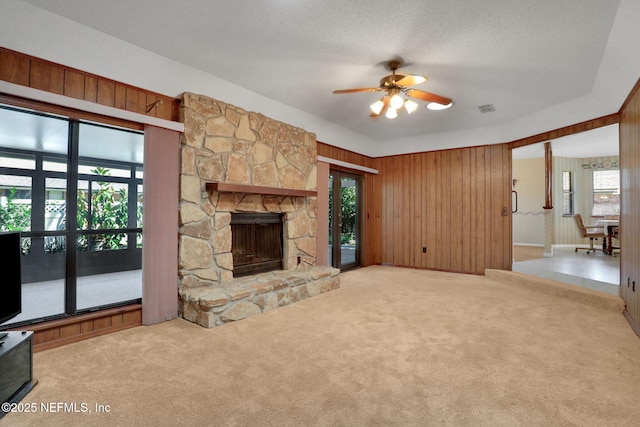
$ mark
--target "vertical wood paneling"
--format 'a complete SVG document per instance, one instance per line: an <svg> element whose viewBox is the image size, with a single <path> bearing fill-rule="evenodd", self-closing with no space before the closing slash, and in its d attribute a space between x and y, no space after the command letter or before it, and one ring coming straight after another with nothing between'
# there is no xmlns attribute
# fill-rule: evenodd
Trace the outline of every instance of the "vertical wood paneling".
<svg viewBox="0 0 640 427"><path fill-rule="evenodd" d="M159 103L157 107L155 116L160 118L163 117L172 117L173 115L172 109L173 103L169 102L168 103L166 99L162 99L160 105Z"/></svg>
<svg viewBox="0 0 640 427"><path fill-rule="evenodd" d="M412 156L401 156L400 161L403 176L402 181L402 200L403 208L408 211L400 216L403 222L402 227L402 234L407 240L406 244L402 246L402 264L414 265L413 240L413 234L412 229L414 225L413 212L413 201L411 200L413 183L412 178L414 175Z"/></svg>
<svg viewBox="0 0 640 427"><path fill-rule="evenodd" d="M451 203L451 157L453 150L447 150L438 152L441 158L441 164L439 186L439 203L437 207L439 209L437 234L438 238L438 252L440 259L439 268L446 270L451 270L452 247L454 246L451 237L452 233L451 224L451 212L452 208Z"/></svg>
<svg viewBox="0 0 640 427"><path fill-rule="evenodd" d="M115 106L115 83L110 81L98 80L97 85L97 91L96 102L103 105L113 107Z"/></svg>
<svg viewBox="0 0 640 427"><path fill-rule="evenodd" d="M126 86L120 84L116 84L115 87L115 98L114 107L117 108L122 109L126 109L127 103L127 98L126 93L127 95L127 90Z"/></svg>
<svg viewBox="0 0 640 427"><path fill-rule="evenodd" d="M500 218L503 205L502 187L500 179L502 178L502 151L500 146L491 146L491 157L490 161L491 173L490 199L491 203L490 209L492 218ZM497 228L492 225L492 229L490 235L492 251L490 265L499 265L503 255L503 250L502 233L492 232Z"/></svg>
<svg viewBox="0 0 640 427"><path fill-rule="evenodd" d="M478 149L470 149L469 182L470 180L469 193L470 202L466 213L469 215L470 225L469 233L470 237L470 246L471 248L469 253L470 263L470 271L476 272L478 269L477 254L482 246L478 246L477 236L478 232L477 221L477 202L479 198L478 195L478 174L477 163Z"/></svg>
<svg viewBox="0 0 640 427"><path fill-rule="evenodd" d="M503 206L506 210L506 216L501 217L502 230L503 240L502 238L503 252L502 265L511 265L513 261L513 238L512 211L512 198L511 194L512 184L512 151L506 145L502 145L502 177L500 181L502 188Z"/></svg>
<svg viewBox="0 0 640 427"><path fill-rule="evenodd" d="M422 266L422 231L424 224L422 217L422 204L421 200L422 190L422 186L424 181L423 174L422 160L423 156L419 155L412 156L413 162L413 171L417 178L411 189L412 191L411 197L413 217L413 229L411 230L412 240L411 252L413 256L413 260L412 265L418 266Z"/></svg>
<svg viewBox="0 0 640 427"><path fill-rule="evenodd" d="M156 116L158 109L158 104L155 103L159 101L158 97L152 94L146 94L145 107L145 113L150 116ZM147 108L151 108L147 114L146 112ZM156 105L152 108L149 106L154 105L154 104Z"/></svg>
<svg viewBox="0 0 640 427"><path fill-rule="evenodd" d="M485 268L510 269L511 263L511 184L511 157L509 147L505 144L397 156L380 159L379 164L383 205L382 215L383 251L382 262L396 265L483 274ZM422 254L422 246L427 246L427 254ZM508 213L502 217L503 208Z"/></svg>
<svg viewBox="0 0 640 427"><path fill-rule="evenodd" d="M98 85L98 81L95 77L91 76L85 76L85 100L96 103L97 101Z"/></svg>
<svg viewBox="0 0 640 427"><path fill-rule="evenodd" d="M29 327L34 333L34 352L37 352L80 341L85 339L118 331L141 325L141 305L135 304L127 306L103 310L96 312L36 324Z"/></svg>
<svg viewBox="0 0 640 427"><path fill-rule="evenodd" d="M381 229L383 237L382 254L382 263L390 263L393 257L393 229L390 227L385 227L386 221L387 218L391 218L393 214L393 197L386 197L387 194L392 194L393 176L392 174L393 158L387 157L388 158L383 158L379 164L383 169L389 173L382 182L383 191L382 198L383 207Z"/></svg>
<svg viewBox="0 0 640 427"><path fill-rule="evenodd" d="M179 101L173 98L123 84L85 72L6 49L0 47L0 80L34 88L41 90L135 112L145 114L146 108L150 103L146 103L147 98L163 101L150 114L166 120L178 120L178 107Z"/></svg>
<svg viewBox="0 0 640 427"><path fill-rule="evenodd" d="M131 87L126 87L126 105L125 109L134 112L144 114L146 105L146 93Z"/></svg>
<svg viewBox="0 0 640 427"><path fill-rule="evenodd" d="M424 192L425 198L423 205L425 210L426 224L424 232L426 236L427 258L426 263L423 267L433 269L437 268L437 255L439 251L437 240L437 221L438 213L437 204L438 184L437 175L438 164L436 152L426 153L426 176L425 183L426 189Z"/></svg>
<svg viewBox="0 0 640 427"><path fill-rule="evenodd" d="M488 147L480 147L476 153L477 177L478 186L476 190L478 195L476 210L477 214L476 219L477 228L476 243L478 248L477 255L477 260L476 271L483 271L488 267L490 258L490 251L485 250L489 246L488 241L489 236L487 230L490 229L490 213L488 210L489 204L487 186L487 172L489 168L487 164L487 157Z"/></svg>
<svg viewBox="0 0 640 427"><path fill-rule="evenodd" d="M392 195L393 199L393 221L391 225L393 232L392 238L393 252L393 257L391 262L396 265L403 265L402 252L404 242L402 241L406 236L403 235L403 220L404 216L403 207L403 202L404 204L402 189L403 191L403 177L402 173L404 164L403 164L401 155L392 158L393 176L393 191Z"/></svg>
<svg viewBox="0 0 640 427"><path fill-rule="evenodd" d="M26 57L22 55L12 54L4 51L0 51L0 80L7 81L11 83L17 84L25 86L29 86L30 64L30 60Z"/></svg>
<svg viewBox="0 0 640 427"><path fill-rule="evenodd" d="M85 87L85 79L83 74L69 70L64 70L64 95L67 96L79 99L84 99Z"/></svg>
<svg viewBox="0 0 640 427"><path fill-rule="evenodd" d="M463 267L463 236L464 232L463 221L464 200L463 187L463 180L466 172L463 167L462 156L463 150L451 150L450 177L450 188L449 192L450 198L450 216L448 225L451 250L450 269L454 271L465 271Z"/></svg>
<svg viewBox="0 0 640 427"><path fill-rule="evenodd" d="M64 89L64 70L61 68L48 63L32 60L30 70L30 86L37 89L63 95Z"/></svg>
<svg viewBox="0 0 640 427"><path fill-rule="evenodd" d="M636 87L625 103L622 111L619 130L620 134L621 203L620 234L621 259L620 263L621 277L620 295L626 303L627 311L636 324L640 324L640 185L640 94ZM635 292L633 287L635 281Z"/></svg>
<svg viewBox="0 0 640 427"><path fill-rule="evenodd" d="M462 271L472 271L471 262L473 252L473 248L471 244L472 237L471 230L472 217L470 212L472 208L471 199L471 149L462 149L462 178L461 207L462 224L461 222L462 244L461 253L463 258L462 261Z"/></svg>

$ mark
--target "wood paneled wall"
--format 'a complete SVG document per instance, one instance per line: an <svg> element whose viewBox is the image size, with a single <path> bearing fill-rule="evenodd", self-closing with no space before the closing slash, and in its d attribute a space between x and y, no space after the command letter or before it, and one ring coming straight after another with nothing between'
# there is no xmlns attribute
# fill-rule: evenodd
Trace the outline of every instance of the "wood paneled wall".
<svg viewBox="0 0 640 427"><path fill-rule="evenodd" d="M0 80L95 103L173 121L178 121L178 112L179 100L111 80L78 70L2 48L0 48ZM158 104L147 113L147 109L154 103Z"/></svg>
<svg viewBox="0 0 640 427"><path fill-rule="evenodd" d="M626 303L627 312L637 327L640 323L640 167L640 92L637 84L621 110L620 133L620 159L621 181L621 228L620 235L621 257L621 279L620 294Z"/></svg>
<svg viewBox="0 0 640 427"><path fill-rule="evenodd" d="M133 305L103 310L97 312L31 325L27 329L34 331L34 352L42 351L90 338L111 333L141 325L141 317L142 307L139 303Z"/></svg>
<svg viewBox="0 0 640 427"><path fill-rule="evenodd" d="M509 270L511 266L511 151L506 144L393 156L375 159L319 143L318 155L378 169L379 175L364 174L364 215L365 235L363 265L382 264L481 274L488 268Z"/></svg>
<svg viewBox="0 0 640 427"><path fill-rule="evenodd" d="M481 274L488 268L509 270L511 266L511 152L506 144L412 154L380 158L378 164L382 181L382 262L394 265Z"/></svg>

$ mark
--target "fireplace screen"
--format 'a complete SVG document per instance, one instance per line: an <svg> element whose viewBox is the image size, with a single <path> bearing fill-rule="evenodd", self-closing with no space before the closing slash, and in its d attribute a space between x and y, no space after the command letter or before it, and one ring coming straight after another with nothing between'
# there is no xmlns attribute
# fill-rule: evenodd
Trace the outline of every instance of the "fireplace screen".
<svg viewBox="0 0 640 427"><path fill-rule="evenodd" d="M283 230L282 215L277 213L233 213L231 222L232 244L232 251L234 270L234 277L238 277L257 273L282 269L283 237Z"/></svg>

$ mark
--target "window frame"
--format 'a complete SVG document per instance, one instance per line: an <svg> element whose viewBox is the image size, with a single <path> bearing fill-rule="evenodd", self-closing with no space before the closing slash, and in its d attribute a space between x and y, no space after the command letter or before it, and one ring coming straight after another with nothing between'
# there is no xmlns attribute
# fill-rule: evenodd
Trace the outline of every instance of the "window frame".
<svg viewBox="0 0 640 427"><path fill-rule="evenodd" d="M592 181L591 184L591 209L592 217L602 217L619 214L620 210L620 173L619 169L593 169L591 176ZM617 196L618 200L617 212L606 212L596 212L596 208L597 204L596 199L596 194L608 194L612 196ZM614 172L618 174L617 187L603 188L596 189L596 174L601 173L606 173L608 172Z"/></svg>
<svg viewBox="0 0 640 427"><path fill-rule="evenodd" d="M562 175L563 204L563 216L569 217L575 214L575 175L573 171L563 170ZM567 211L565 202L567 195L569 198L569 208ZM568 174L568 188L565 187L565 174Z"/></svg>

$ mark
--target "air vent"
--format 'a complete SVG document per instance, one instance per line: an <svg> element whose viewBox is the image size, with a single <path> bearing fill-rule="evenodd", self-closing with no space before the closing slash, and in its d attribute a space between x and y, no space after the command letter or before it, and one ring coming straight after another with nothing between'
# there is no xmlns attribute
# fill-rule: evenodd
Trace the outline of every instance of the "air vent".
<svg viewBox="0 0 640 427"><path fill-rule="evenodd" d="M487 104L486 105L478 106L478 108L480 111L480 112L484 114L485 113L495 112L496 110L493 104Z"/></svg>

